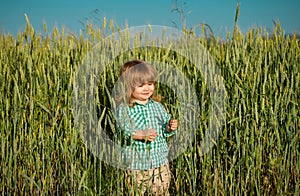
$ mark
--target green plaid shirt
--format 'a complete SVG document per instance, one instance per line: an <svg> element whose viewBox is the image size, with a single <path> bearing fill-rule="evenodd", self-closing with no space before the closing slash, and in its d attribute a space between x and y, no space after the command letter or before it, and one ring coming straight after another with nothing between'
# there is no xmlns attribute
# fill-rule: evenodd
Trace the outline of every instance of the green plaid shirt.
<svg viewBox="0 0 300 196"><path fill-rule="evenodd" d="M123 163L125 163L127 167L131 169L144 170L148 170L152 168L156 168L161 166L167 163L167 158L169 149L165 138L175 134L175 132L169 133L166 127L170 117L161 103L151 100L145 105L136 103L134 107L130 107L126 105L122 104L117 108L117 116L119 125L121 129L125 135L125 146L123 154ZM157 131L158 135L154 142L134 140L133 137L137 130L146 130L151 128Z"/></svg>

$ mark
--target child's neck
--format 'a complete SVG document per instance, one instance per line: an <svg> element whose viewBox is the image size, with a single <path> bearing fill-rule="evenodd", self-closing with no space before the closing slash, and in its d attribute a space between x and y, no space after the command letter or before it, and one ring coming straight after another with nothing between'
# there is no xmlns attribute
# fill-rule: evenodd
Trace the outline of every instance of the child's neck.
<svg viewBox="0 0 300 196"><path fill-rule="evenodd" d="M144 105L147 104L149 102L149 98L145 100L135 100L135 102L138 102L136 103Z"/></svg>

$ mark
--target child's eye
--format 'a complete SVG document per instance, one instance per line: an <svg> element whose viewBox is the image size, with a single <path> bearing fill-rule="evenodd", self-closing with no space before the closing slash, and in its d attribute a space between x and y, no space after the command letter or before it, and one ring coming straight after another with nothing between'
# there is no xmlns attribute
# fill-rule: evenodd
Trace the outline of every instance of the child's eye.
<svg viewBox="0 0 300 196"><path fill-rule="evenodd" d="M146 83L145 83L137 85L137 87L142 87L146 85L151 86L155 84L152 82L148 82Z"/></svg>

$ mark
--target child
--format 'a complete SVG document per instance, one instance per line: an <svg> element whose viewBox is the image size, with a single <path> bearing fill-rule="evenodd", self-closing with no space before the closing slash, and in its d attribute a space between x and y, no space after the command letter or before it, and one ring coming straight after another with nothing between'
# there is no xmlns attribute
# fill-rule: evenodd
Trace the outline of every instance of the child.
<svg viewBox="0 0 300 196"><path fill-rule="evenodd" d="M168 149L166 138L174 134L178 126L178 120L171 120L165 109L154 94L155 90L155 84L157 77L157 72L152 66L143 61L137 60L126 62L121 68L120 73L124 80L125 90L125 97L121 97L124 101L117 107L117 116L120 127L125 133L125 151L124 156L128 169L126 173L127 182L132 191L138 190L138 194L143 194L147 191L157 195L169 195L168 191L170 180L170 171L167 159Z"/></svg>

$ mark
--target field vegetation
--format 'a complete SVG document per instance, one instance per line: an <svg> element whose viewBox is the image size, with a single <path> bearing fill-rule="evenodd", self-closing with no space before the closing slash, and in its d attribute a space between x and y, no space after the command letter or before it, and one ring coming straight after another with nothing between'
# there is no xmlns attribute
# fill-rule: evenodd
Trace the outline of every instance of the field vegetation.
<svg viewBox="0 0 300 196"><path fill-rule="evenodd" d="M261 28L253 29L243 34L237 28L221 41L218 37L202 37L196 38L210 53L221 71L227 93L225 121L218 139L209 153L201 155L197 149L208 124L208 110L210 106L209 90L201 78L201 74L193 74L197 71L184 57L178 56L165 50L134 50L117 57L99 79L99 107L108 109L100 119L103 128L113 137L115 128L113 117L110 113L109 93L118 77L118 70L124 60L136 58L147 60L158 60L177 65L190 80L196 92L201 110L199 117L200 125L196 131L194 145L170 163L172 172L170 193L174 195L300 195L300 154L299 150L300 126L300 53L299 40L296 35L286 35L278 23L271 33ZM27 27L15 37L9 34L0 34L0 155L0 193L4 195L11 193L17 195L33 194L118 195L126 194L127 188L124 182L124 171L102 161L91 153L74 125L73 108L73 85L76 72L82 64L86 54L104 38L106 32L113 32L119 29L113 22L104 20L102 28L95 28L89 23L86 27L86 32L77 36L58 29L48 32L45 23L44 33L37 34L27 18ZM176 95L165 86L160 84L159 89L163 97L163 102L170 110ZM181 111L176 110L178 117Z"/></svg>

